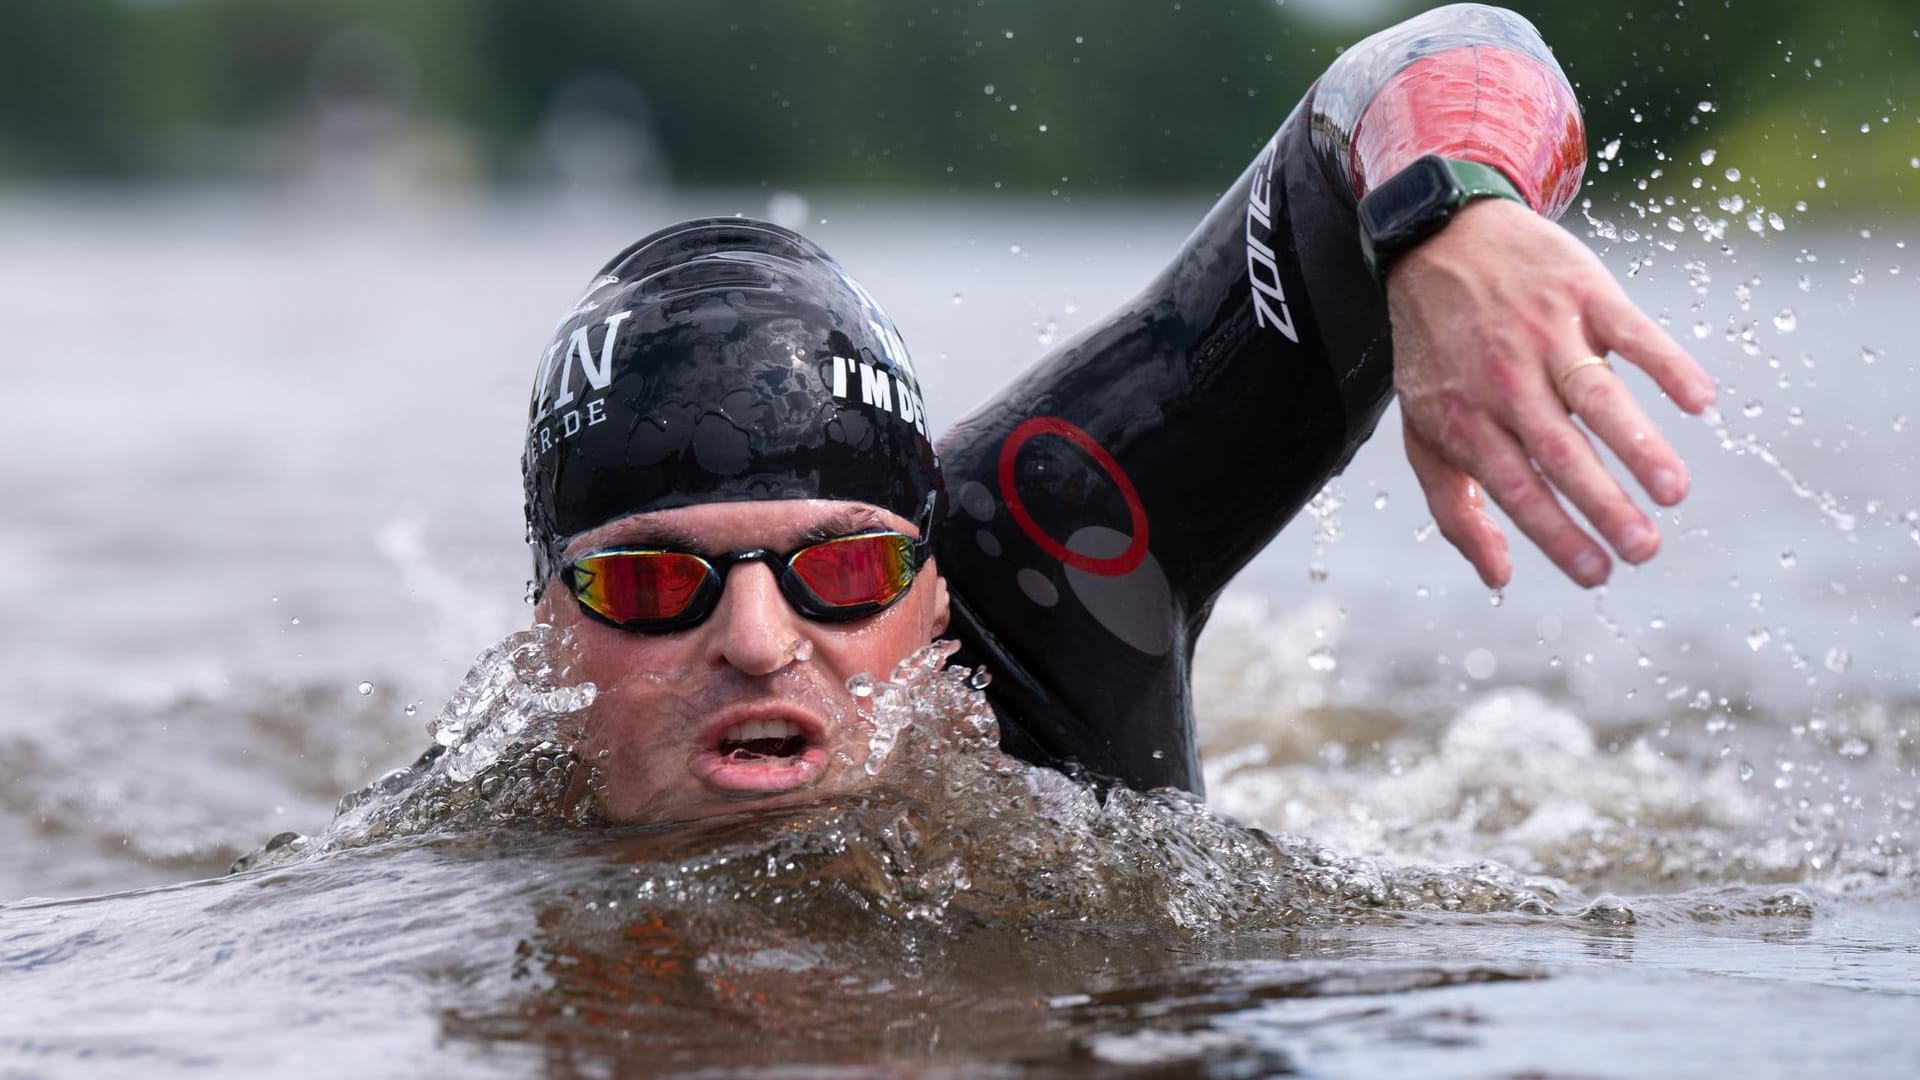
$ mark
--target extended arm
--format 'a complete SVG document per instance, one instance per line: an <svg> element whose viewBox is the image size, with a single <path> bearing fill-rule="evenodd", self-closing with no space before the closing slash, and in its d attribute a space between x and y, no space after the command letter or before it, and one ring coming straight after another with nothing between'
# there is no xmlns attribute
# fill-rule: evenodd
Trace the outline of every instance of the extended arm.
<svg viewBox="0 0 1920 1080"><path fill-rule="evenodd" d="M1465 4L1435 11L1355 46L1330 69L1147 289L1101 324L1062 346L955 426L940 444L950 502L936 541L965 661L987 665L1008 749L1042 763L1074 761L1135 786L1199 787L1188 675L1193 645L1221 588L1346 462L1372 431L1397 382L1406 400L1415 464L1442 524L1491 580L1504 574L1497 532L1478 510L1465 478L1480 475L1496 494L1519 488L1475 469L1514 469L1513 457L1485 451L1489 430L1511 431L1546 404L1535 392L1582 324L1638 360L1653 338L1590 254L1548 221L1578 190L1585 138L1565 80L1529 24L1511 13ZM1368 190L1427 152L1466 156L1505 171L1532 206L1485 199L1401 258L1383 291L1361 254L1356 206ZM1530 378L1511 402L1493 396Z"/></svg>

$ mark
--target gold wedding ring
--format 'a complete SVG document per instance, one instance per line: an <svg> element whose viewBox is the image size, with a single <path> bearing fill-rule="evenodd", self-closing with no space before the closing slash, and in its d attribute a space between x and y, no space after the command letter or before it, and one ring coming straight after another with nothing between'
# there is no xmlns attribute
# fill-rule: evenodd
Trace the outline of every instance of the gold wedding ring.
<svg viewBox="0 0 1920 1080"><path fill-rule="evenodd" d="M1612 370L1611 364L1604 356L1594 355L1579 360L1568 366L1558 377L1558 381L1563 397L1566 393L1569 381L1575 373L1585 368L1597 365Z"/></svg>

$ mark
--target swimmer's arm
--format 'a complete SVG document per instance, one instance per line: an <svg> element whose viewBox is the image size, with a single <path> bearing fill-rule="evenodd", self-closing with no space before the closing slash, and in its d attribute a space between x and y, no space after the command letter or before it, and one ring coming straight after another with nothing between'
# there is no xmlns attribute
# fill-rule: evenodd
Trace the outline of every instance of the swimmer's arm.
<svg viewBox="0 0 1920 1080"><path fill-rule="evenodd" d="M1484 509L1483 491L1567 574L1585 587L1602 583L1611 571L1607 552L1562 508L1561 495L1629 562L1643 562L1659 548L1659 532L1600 460L1586 432L1600 436L1660 505L1678 503L1689 487L1686 467L1612 372L1589 366L1561 384L1560 375L1582 358L1614 352L1644 369L1684 411L1698 413L1714 400L1714 383L1668 334L1632 304L1596 256L1552 222L1578 193L1585 157L1585 134L1571 88L1530 24L1510 12L1474 4L1435 10L1366 40L1336 61L1315 91L1316 151L1358 199L1424 153L1494 165L1514 183L1532 209L1498 198L1471 202L1448 226L1393 264L1385 282L1394 340L1394 384L1402 406L1408 455L1439 528L1491 587L1507 584L1512 567L1502 529Z"/></svg>

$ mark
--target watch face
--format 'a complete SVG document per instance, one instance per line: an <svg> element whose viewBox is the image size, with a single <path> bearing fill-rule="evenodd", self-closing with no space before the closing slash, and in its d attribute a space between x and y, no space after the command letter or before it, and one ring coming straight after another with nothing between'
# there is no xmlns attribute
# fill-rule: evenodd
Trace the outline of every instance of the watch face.
<svg viewBox="0 0 1920 1080"><path fill-rule="evenodd" d="M1398 252L1422 240L1449 219L1462 194L1459 185L1442 160L1434 155L1416 160L1366 196L1358 207L1361 223L1376 250L1385 253Z"/></svg>

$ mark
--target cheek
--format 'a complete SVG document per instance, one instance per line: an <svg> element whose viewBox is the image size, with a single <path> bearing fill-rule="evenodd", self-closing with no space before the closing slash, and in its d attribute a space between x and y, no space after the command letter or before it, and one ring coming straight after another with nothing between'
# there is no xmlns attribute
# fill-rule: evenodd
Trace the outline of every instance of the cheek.
<svg viewBox="0 0 1920 1080"><path fill-rule="evenodd" d="M819 656L840 680L863 673L884 679L896 664L933 641L933 589L916 589L897 604L859 626L816 636Z"/></svg>

